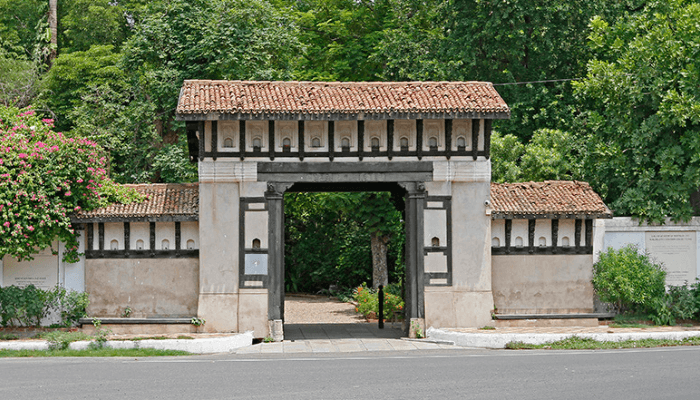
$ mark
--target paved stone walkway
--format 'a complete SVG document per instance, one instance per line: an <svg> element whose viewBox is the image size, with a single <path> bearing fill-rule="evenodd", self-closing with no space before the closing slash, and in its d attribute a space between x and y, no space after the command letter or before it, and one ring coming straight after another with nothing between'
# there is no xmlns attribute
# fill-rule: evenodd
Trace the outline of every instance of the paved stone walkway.
<svg viewBox="0 0 700 400"><path fill-rule="evenodd" d="M434 349L454 349L456 346L424 341L401 339L402 333L400 323L385 323L385 329L378 329L377 324L361 323L350 323L348 324L285 324L285 341L275 343L262 343L238 349L235 354L300 353L319 353L342 352L340 353L371 351L404 351Z"/></svg>

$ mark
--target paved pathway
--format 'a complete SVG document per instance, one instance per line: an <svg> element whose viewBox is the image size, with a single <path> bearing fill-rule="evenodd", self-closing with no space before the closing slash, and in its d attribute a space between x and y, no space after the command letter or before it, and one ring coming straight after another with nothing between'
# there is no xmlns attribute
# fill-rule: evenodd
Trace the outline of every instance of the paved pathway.
<svg viewBox="0 0 700 400"><path fill-rule="evenodd" d="M349 323L347 324L285 324L285 341L275 343L262 343L238 349L235 354L300 353L316 353L339 352L343 353L369 351L402 351L436 349L454 349L456 346L424 341L401 339L402 333L400 323L385 323L385 329L378 329L377 324L361 323Z"/></svg>

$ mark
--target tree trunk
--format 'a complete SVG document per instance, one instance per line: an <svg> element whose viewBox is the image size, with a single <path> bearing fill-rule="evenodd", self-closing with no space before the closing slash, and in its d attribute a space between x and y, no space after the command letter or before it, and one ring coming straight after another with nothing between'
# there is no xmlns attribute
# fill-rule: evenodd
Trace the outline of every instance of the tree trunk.
<svg viewBox="0 0 700 400"><path fill-rule="evenodd" d="M49 0L49 12L48 19L50 31L50 41L51 47L50 52L48 56L48 65L51 66L57 54L57 0Z"/></svg>
<svg viewBox="0 0 700 400"><path fill-rule="evenodd" d="M373 270L373 288L377 289L381 285L386 286L388 283L387 250L387 244L389 241L389 235L380 235L378 231L371 234L371 246Z"/></svg>

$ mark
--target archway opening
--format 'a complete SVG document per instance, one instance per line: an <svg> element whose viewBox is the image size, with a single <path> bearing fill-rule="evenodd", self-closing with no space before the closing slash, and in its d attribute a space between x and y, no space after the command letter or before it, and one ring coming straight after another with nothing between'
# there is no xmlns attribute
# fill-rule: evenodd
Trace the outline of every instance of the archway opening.
<svg viewBox="0 0 700 400"><path fill-rule="evenodd" d="M397 337L401 335L404 304L405 260L404 189L394 183L307 184L297 183L286 191L284 203L285 216L284 307L285 340L308 336L308 324L313 324L313 332L334 332L335 337L357 337L359 331L371 336L377 334L375 315L368 314L373 324L369 324L365 316L372 307L358 301L358 287L367 302L372 302L379 282L384 284L385 303L390 302L385 313L386 321L393 321L379 334L383 337ZM380 251L383 244L385 252Z"/></svg>

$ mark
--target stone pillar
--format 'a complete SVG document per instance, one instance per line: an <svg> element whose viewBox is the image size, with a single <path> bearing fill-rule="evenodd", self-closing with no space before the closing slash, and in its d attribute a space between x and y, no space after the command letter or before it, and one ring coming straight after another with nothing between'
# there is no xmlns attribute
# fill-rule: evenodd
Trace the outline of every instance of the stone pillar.
<svg viewBox="0 0 700 400"><path fill-rule="evenodd" d="M423 237L423 213L426 194L424 184L416 182L400 183L406 190L405 222L406 226L406 244L405 248L406 266L406 294L405 298L406 304L406 311L405 318L408 323L407 329L409 337L416 337L418 333L425 332L424 316L424 287L423 278L424 274Z"/></svg>
<svg viewBox="0 0 700 400"><path fill-rule="evenodd" d="M268 299L268 317L270 329L270 336L276 341L283 341L284 300L284 250L285 246L284 237L284 192L290 184L268 183L268 189L265 193L265 198L268 203L268 233L269 259L268 270L269 276Z"/></svg>

